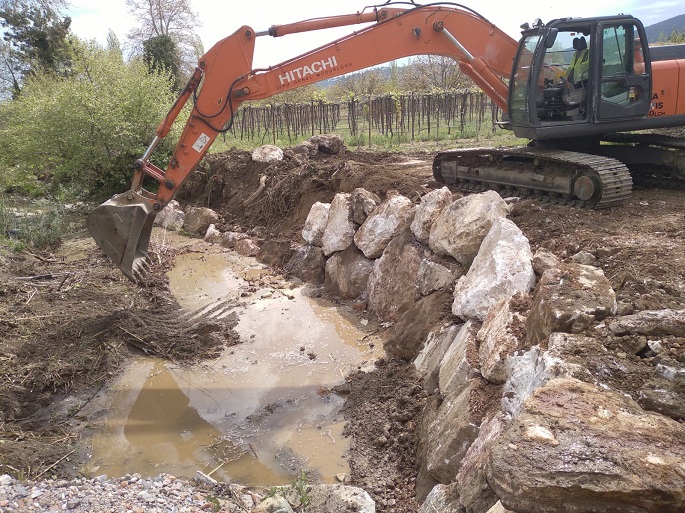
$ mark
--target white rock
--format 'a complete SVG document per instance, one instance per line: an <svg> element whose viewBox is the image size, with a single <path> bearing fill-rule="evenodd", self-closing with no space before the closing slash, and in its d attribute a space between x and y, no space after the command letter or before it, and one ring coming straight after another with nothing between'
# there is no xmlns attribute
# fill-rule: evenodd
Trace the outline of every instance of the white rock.
<svg viewBox="0 0 685 513"><path fill-rule="evenodd" d="M383 203L369 215L354 237L354 242L367 258L379 258L387 246L394 237L411 223L415 214L415 209L410 199L400 195L394 195Z"/></svg>
<svg viewBox="0 0 685 513"><path fill-rule="evenodd" d="M315 245L321 247L324 233L328 221L331 204L327 203L317 202L312 205L304 225L302 232L302 236L305 241L311 245Z"/></svg>
<svg viewBox="0 0 685 513"><path fill-rule="evenodd" d="M252 155L252 160L259 162L267 162L282 161L284 157L283 150L276 146L270 145L263 145L253 150Z"/></svg>
<svg viewBox="0 0 685 513"><path fill-rule="evenodd" d="M411 229L416 239L423 243L428 243L432 224L437 218L443 209L452 202L453 197L451 191L446 187L431 191L422 197L420 203L416 209L416 215L411 224Z"/></svg>
<svg viewBox="0 0 685 513"><path fill-rule="evenodd" d="M338 193L334 197L329 210L328 219L322 238L321 244L325 255L329 256L337 251L343 251L353 244L356 227L353 221L352 207L349 193Z"/></svg>

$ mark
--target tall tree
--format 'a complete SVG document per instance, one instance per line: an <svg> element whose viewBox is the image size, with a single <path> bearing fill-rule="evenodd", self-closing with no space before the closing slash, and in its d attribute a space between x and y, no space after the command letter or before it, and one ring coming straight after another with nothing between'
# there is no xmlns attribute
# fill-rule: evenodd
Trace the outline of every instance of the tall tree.
<svg viewBox="0 0 685 513"><path fill-rule="evenodd" d="M423 55L415 58L407 65L401 68L400 82L402 90L409 91L422 91L426 92L455 89L465 89L474 86L473 82L459 70L457 63L449 57L430 55Z"/></svg>
<svg viewBox="0 0 685 513"><path fill-rule="evenodd" d="M338 79L331 88L331 92L330 97L338 99L345 99L355 97L372 96L384 94L388 91L390 82L387 77L387 74L381 68L374 68L360 72L345 75Z"/></svg>
<svg viewBox="0 0 685 513"><path fill-rule="evenodd" d="M44 70L63 74L67 72L71 63L70 36L71 18L60 14L66 6L65 0L0 0L0 25L4 30L3 39L9 47L3 50L4 65L2 70L6 81L8 76L12 77L14 93L18 95L21 81L29 74Z"/></svg>
<svg viewBox="0 0 685 513"><path fill-rule="evenodd" d="M202 46L195 29L200 25L197 14L193 11L189 0L126 0L129 11L140 21L140 25L129 31L129 38L140 55L149 55L152 49L162 50L166 52L170 49L169 40L175 45L175 55L172 59L167 53L167 65L173 62L178 63L177 81L183 79L178 75L188 75L196 66L198 57L202 54ZM158 66L163 60L155 59Z"/></svg>

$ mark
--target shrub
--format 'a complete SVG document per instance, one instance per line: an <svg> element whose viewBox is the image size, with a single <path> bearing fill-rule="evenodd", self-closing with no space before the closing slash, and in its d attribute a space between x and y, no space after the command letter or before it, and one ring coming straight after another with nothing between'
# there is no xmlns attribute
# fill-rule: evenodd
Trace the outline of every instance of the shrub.
<svg viewBox="0 0 685 513"><path fill-rule="evenodd" d="M81 42L75 53L72 72L66 79L46 72L38 74L27 81L18 99L0 104L0 136L4 142L5 150L0 157L0 165L29 171L52 186L59 185L68 189L82 189L84 193L101 197L126 190L132 177L132 162L143 154L152 137L156 127L166 114L173 101L169 76L161 72L151 73L143 61L124 62L118 52L103 49L95 44ZM154 155L169 158L173 142L167 139Z"/></svg>

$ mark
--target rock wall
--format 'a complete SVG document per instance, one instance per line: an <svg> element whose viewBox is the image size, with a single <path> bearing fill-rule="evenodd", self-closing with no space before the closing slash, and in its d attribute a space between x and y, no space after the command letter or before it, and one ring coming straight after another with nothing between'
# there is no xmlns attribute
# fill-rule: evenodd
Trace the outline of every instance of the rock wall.
<svg viewBox="0 0 685 513"><path fill-rule="evenodd" d="M528 239L508 217L508 205L492 191L460 198L445 188L426 194L418 204L390 190L385 201L362 189L336 196L330 204L314 204L302 232L302 243L286 266L291 275L326 287L332 292L351 300L389 327L383 336L387 354L413 363L422 376L424 389L432 394L423 415L416 492L423 512L595 513L604 512L677 513L685 510L685 362L672 359L661 341L685 338L685 310L647 310L623 315L615 293L600 267L581 251L563 260L542 249L533 255ZM216 232L211 212L195 211L165 213L165 224L184 223L188 231L207 228L207 239L246 253L260 250L246 234Z"/></svg>
<svg viewBox="0 0 685 513"><path fill-rule="evenodd" d="M384 337L387 354L412 362L423 377L424 389L434 393L423 414L416 489L422 512L435 511L477 513L685 512L685 365L660 350L658 337L684 337L685 312L669 310L640 312L620 317L616 296L602 270L587 259L569 258L564 261L543 250L533 255L528 240L507 217L509 207L491 191L460 198L443 189L426 194L418 204L392 193L384 203L365 201L366 209L352 207L349 195L333 201L346 204L343 223L327 226L330 240L346 240L334 250L324 249L328 262L312 259L320 265L331 290L366 305L368 312L390 326ZM307 226L326 225L327 206L316 205ZM309 252L316 241L308 227L300 253ZM660 364L651 367L640 362L642 357L660 355ZM300 277L312 271L292 261L291 270ZM368 198L366 191L356 190L356 198Z"/></svg>

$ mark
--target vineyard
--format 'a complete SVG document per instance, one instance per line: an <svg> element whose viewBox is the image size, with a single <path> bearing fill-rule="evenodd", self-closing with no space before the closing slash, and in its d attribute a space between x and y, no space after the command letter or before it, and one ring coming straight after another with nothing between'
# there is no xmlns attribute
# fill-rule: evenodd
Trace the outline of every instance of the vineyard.
<svg viewBox="0 0 685 513"><path fill-rule="evenodd" d="M284 141L291 143L300 138L322 133L337 132L360 144L367 140L371 143L373 133L401 142L437 140L473 137L485 131L494 132L501 113L500 109L482 92L465 91L435 94L416 94L388 95L338 103L315 101L305 104L273 104L262 106L243 106L238 111L227 135L239 141L259 141L263 144Z"/></svg>

